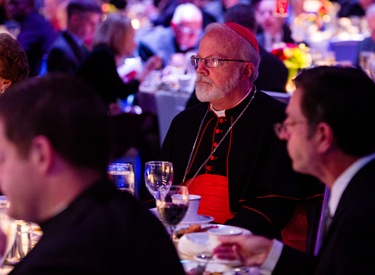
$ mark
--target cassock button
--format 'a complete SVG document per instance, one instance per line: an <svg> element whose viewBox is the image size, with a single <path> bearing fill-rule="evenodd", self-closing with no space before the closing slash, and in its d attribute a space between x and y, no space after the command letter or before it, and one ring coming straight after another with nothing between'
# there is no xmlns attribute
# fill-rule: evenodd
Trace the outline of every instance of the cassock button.
<svg viewBox="0 0 375 275"><path fill-rule="evenodd" d="M215 131L216 135L217 134L221 132L221 130L217 129Z"/></svg>
<svg viewBox="0 0 375 275"><path fill-rule="evenodd" d="M219 119L219 122L222 123L224 122L224 119Z"/></svg>
<svg viewBox="0 0 375 275"><path fill-rule="evenodd" d="M215 142L213 143L213 147L217 147L218 144Z"/></svg>
<svg viewBox="0 0 375 275"><path fill-rule="evenodd" d="M215 158L215 156L211 156L210 159L210 160L214 160Z"/></svg>

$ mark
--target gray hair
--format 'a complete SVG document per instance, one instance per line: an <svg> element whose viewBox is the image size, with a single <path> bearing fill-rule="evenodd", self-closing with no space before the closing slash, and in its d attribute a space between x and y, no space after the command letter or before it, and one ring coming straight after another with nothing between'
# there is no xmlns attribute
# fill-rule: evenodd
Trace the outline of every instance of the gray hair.
<svg viewBox="0 0 375 275"><path fill-rule="evenodd" d="M229 27L224 24L220 23L210 23L205 29L205 33L207 33L214 30L221 30L226 32L230 31L233 35L234 33L238 39L235 51L239 54L239 58L248 61L253 64L254 68L253 73L250 79L253 83L254 83L258 76L258 73L260 61L260 55L256 49L250 44L250 42Z"/></svg>

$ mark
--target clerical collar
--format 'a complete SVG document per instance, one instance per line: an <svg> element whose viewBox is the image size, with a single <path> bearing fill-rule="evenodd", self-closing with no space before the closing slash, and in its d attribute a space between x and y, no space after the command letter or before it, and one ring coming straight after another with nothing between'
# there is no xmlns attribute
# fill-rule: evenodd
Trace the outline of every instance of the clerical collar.
<svg viewBox="0 0 375 275"><path fill-rule="evenodd" d="M210 104L210 110L215 113L217 117L226 117L226 113L225 115L226 109L218 111L214 109L211 103ZM236 105L231 108L232 109L239 105L240 104L249 96L253 89L254 87L253 85L253 88L251 88L248 92Z"/></svg>

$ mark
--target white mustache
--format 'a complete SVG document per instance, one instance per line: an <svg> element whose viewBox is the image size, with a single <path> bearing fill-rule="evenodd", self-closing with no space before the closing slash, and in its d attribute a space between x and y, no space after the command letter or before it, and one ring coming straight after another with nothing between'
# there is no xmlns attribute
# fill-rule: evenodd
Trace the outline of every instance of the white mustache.
<svg viewBox="0 0 375 275"><path fill-rule="evenodd" d="M199 82L205 82L209 84L212 84L213 82L213 81L206 77L202 75L198 75L196 79L196 84L199 84Z"/></svg>

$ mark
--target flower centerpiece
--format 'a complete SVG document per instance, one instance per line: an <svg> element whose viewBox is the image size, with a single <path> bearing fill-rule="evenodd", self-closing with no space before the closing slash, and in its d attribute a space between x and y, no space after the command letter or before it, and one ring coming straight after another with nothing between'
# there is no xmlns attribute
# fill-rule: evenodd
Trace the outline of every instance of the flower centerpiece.
<svg viewBox="0 0 375 275"><path fill-rule="evenodd" d="M280 58L280 60L284 63L288 70L288 76L287 91L290 92L291 90L291 81L296 75L300 69L306 68L311 65L311 57L309 53L309 48L303 43L298 44L298 45L290 43L277 43L271 53Z"/></svg>

